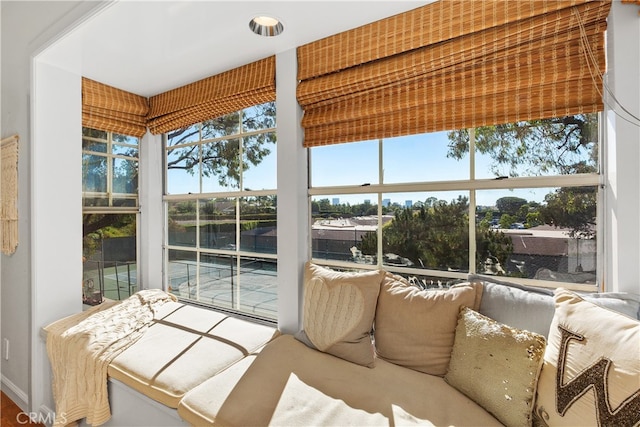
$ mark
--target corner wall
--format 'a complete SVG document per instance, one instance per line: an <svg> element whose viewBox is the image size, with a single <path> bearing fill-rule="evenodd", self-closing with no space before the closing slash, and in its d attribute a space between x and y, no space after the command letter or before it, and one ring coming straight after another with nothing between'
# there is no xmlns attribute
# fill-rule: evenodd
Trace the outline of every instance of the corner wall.
<svg viewBox="0 0 640 427"><path fill-rule="evenodd" d="M640 294L640 124L626 113L618 103L637 117L640 117L640 18L637 5L621 3L617 0L613 2L608 21L607 42L608 69L606 82L615 97L608 93L605 96L606 112L606 140L604 189L605 197L604 219L605 223L604 259L606 267L604 283L606 290Z"/></svg>
<svg viewBox="0 0 640 427"><path fill-rule="evenodd" d="M1 337L10 341L9 360L1 359L2 389L25 411L30 410L31 379L42 374L35 374L31 362L33 330L31 303L39 297L31 292L32 278L32 215L39 214L45 227L55 228L55 223L47 221L46 211L35 212L31 203L31 183L32 167L31 160L33 152L31 125L31 59L34 54L70 25L101 4L100 2L70 1L37 1L33 2L1 1L0 5L1 11L1 120L0 133L1 137L18 134L20 138L18 188L19 242L16 252L10 256L2 255L0 280L1 320ZM58 163L48 176L54 188L56 174L62 169ZM55 204L46 209L55 209Z"/></svg>

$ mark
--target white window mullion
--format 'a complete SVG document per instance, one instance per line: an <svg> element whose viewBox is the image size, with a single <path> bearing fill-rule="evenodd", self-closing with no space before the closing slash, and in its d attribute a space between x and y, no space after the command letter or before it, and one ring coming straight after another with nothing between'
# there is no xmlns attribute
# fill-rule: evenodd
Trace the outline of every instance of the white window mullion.
<svg viewBox="0 0 640 427"><path fill-rule="evenodd" d="M469 193L469 225L468 223L469 231L469 250L468 271L473 274L476 273L476 262L475 264L477 246L476 241L476 189L471 189ZM469 131L470 176L471 182L475 181L475 128L470 128Z"/></svg>
<svg viewBox="0 0 640 427"><path fill-rule="evenodd" d="M378 267L382 267L383 259L383 239L382 204L382 192L378 192L377 197L378 195L378 226L376 231L377 233L377 263ZM384 186L384 173L383 146L384 142L381 138L378 145L379 149L378 157L379 177L379 183Z"/></svg>

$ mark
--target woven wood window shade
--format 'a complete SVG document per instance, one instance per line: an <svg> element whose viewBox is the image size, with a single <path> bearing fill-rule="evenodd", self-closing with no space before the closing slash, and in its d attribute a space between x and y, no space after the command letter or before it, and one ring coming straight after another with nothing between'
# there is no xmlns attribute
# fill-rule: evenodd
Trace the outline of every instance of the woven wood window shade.
<svg viewBox="0 0 640 427"><path fill-rule="evenodd" d="M151 132L155 134L163 133L191 125L209 119L219 117L255 105L275 100L275 56L264 59L169 91L150 98L150 109L148 125Z"/></svg>
<svg viewBox="0 0 640 427"><path fill-rule="evenodd" d="M141 137L146 133L146 118L148 111L148 103L147 98L82 77L82 122L84 127L113 132L130 136Z"/></svg>
<svg viewBox="0 0 640 427"><path fill-rule="evenodd" d="M297 97L304 110L303 123L306 147L446 130L598 111L602 109L601 76L605 69L604 34L610 1L518 0L469 1L465 0L442 0L435 3L302 46L298 48L299 78Z"/></svg>

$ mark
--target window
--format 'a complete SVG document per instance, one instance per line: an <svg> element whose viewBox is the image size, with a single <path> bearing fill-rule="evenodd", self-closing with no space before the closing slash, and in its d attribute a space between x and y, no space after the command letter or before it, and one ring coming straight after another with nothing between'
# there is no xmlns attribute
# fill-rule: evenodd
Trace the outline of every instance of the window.
<svg viewBox="0 0 640 427"><path fill-rule="evenodd" d="M127 297L137 291L138 168L139 140L133 137L84 127L83 132L82 153L83 195L83 301L88 304L96 304L101 302L103 297L119 300Z"/></svg>
<svg viewBox="0 0 640 427"><path fill-rule="evenodd" d="M276 139L275 102L258 105L166 134L166 181L165 202L167 217L166 262L168 275L168 289L177 296L224 309L241 312L261 318L275 319L277 302L276 279L277 275L276 168Z"/></svg>
<svg viewBox="0 0 640 427"><path fill-rule="evenodd" d="M557 281L577 287L596 284L598 275L598 254L599 146L598 113L571 116L369 141L310 148L310 192L312 217L311 234L312 256L316 262L347 268L379 266L408 277L426 287L447 285L465 279L469 273L503 276L523 283L552 286Z"/></svg>

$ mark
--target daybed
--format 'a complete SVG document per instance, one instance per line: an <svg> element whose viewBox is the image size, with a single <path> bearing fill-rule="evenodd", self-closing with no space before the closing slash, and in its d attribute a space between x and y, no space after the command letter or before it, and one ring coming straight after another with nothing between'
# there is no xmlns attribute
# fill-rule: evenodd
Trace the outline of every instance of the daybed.
<svg viewBox="0 0 640 427"><path fill-rule="evenodd" d="M110 361L108 368L112 417L106 425L220 425L239 426L276 425L532 425L640 425L640 302L637 296L622 294L577 294L561 289L553 291L498 282L491 278L471 276L469 281L446 290L421 290L397 276L381 271L355 274L339 273L309 263L305 269L303 329L295 335L280 334L273 328L172 301L163 305L154 315L154 321L140 339ZM127 407L136 409L127 415Z"/></svg>

